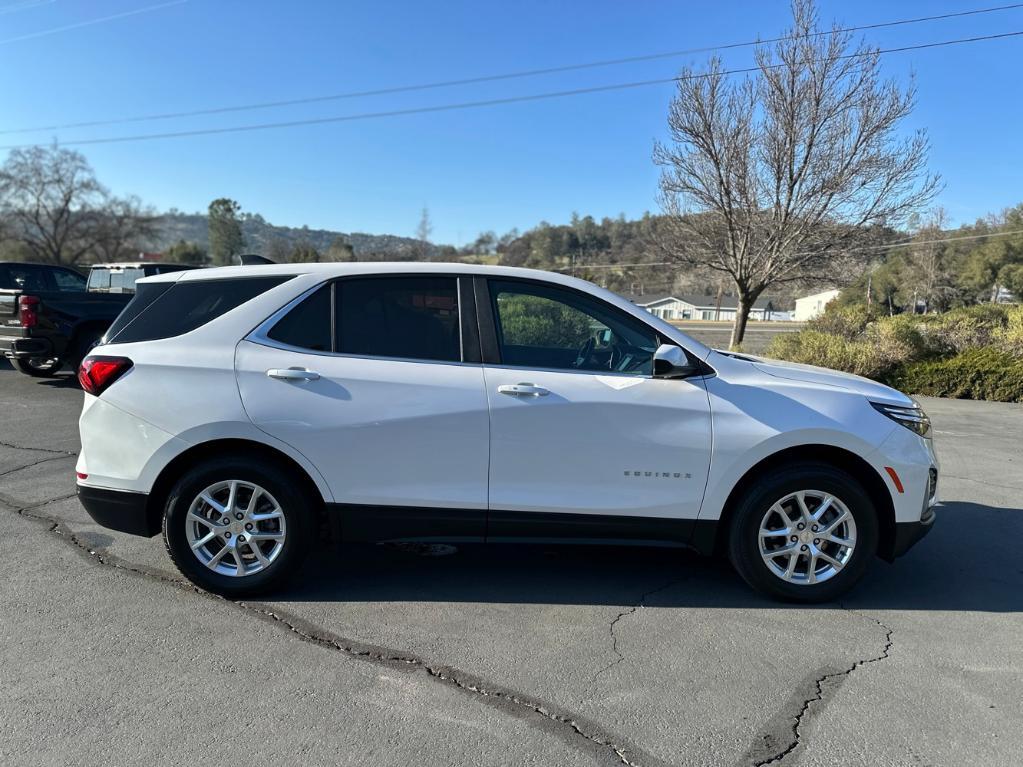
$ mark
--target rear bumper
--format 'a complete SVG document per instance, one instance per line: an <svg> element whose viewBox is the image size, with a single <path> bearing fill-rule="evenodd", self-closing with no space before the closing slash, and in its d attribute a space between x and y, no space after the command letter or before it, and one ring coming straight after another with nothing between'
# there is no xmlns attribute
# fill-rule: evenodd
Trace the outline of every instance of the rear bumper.
<svg viewBox="0 0 1023 767"><path fill-rule="evenodd" d="M933 506L924 511L919 521L898 523L895 526L895 532L891 555L891 559L901 556L907 552L932 529L937 515Z"/></svg>
<svg viewBox="0 0 1023 767"><path fill-rule="evenodd" d="M161 523L159 516L148 509L148 494L77 485L77 492L80 502L92 519L100 525L117 531L145 537L153 537L160 531Z"/></svg>
<svg viewBox="0 0 1023 767"><path fill-rule="evenodd" d="M0 337L0 350L5 356L18 359L48 359L59 355L55 352L53 344L49 339L25 337L18 338L6 337Z"/></svg>

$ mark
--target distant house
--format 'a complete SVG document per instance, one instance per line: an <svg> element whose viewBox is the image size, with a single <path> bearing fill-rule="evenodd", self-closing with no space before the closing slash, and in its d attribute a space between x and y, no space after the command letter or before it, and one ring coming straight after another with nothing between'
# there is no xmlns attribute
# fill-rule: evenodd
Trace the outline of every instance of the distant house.
<svg viewBox="0 0 1023 767"><path fill-rule="evenodd" d="M716 296L703 296L683 294L649 294L645 295L625 295L628 300L658 317L668 320L713 320L730 321L734 320L738 305L737 298L730 296L722 296L720 302ZM750 313L750 319L755 320L773 319L776 313L774 303L769 299L763 298L756 301Z"/></svg>
<svg viewBox="0 0 1023 767"><path fill-rule="evenodd" d="M999 287L996 297L996 303L1007 304L1019 303L1020 299L1014 295L1011 291L1004 287Z"/></svg>
<svg viewBox="0 0 1023 767"><path fill-rule="evenodd" d="M804 321L811 320L821 315L824 311L825 306L831 301L838 297L841 291L838 288L825 291L796 299L794 317L795 321Z"/></svg>

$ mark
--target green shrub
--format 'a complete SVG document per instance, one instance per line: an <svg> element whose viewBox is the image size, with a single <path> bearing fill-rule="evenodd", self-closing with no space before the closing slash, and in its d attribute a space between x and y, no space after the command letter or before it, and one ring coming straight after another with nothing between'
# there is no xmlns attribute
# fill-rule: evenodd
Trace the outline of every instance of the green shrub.
<svg viewBox="0 0 1023 767"><path fill-rule="evenodd" d="M830 302L823 313L807 323L806 329L839 337L849 340L859 337L874 318L871 312L864 306L859 305L843 306Z"/></svg>
<svg viewBox="0 0 1023 767"><path fill-rule="evenodd" d="M957 309L941 315L907 315L873 317L862 307L830 308L801 332L776 336L767 349L767 356L849 372L883 381L897 388L916 393L938 396L1023 402L1023 307L988 304Z"/></svg>
<svg viewBox="0 0 1023 767"><path fill-rule="evenodd" d="M1009 402L1023 402L1023 359L993 347L986 347L966 351L946 359L912 362L904 365L886 377L886 383L909 393L966 399L979 399Z"/></svg>
<svg viewBox="0 0 1023 767"><path fill-rule="evenodd" d="M859 375L875 378L890 370L904 359L904 347L897 343L879 345L868 341L847 339L813 330L804 330L798 333L780 335L771 341L765 356L853 373Z"/></svg>
<svg viewBox="0 0 1023 767"><path fill-rule="evenodd" d="M909 314L880 318L868 325L865 331L865 340L875 349L875 353L890 366L925 357L930 351L930 347L922 330L923 326L918 316Z"/></svg>
<svg viewBox="0 0 1023 767"><path fill-rule="evenodd" d="M998 346L1008 353L1023 359L1023 305L1017 305L1008 308L1006 314L1006 325L995 332L995 341Z"/></svg>
<svg viewBox="0 0 1023 767"><path fill-rule="evenodd" d="M922 333L929 351L934 354L944 356L990 345L998 332L1006 326L1008 309L1005 305L987 304L955 309L943 314L920 316Z"/></svg>
<svg viewBox="0 0 1023 767"><path fill-rule="evenodd" d="M849 372L872 378L880 377L902 364L922 356L926 345L913 317L882 318L868 324L863 316L857 317L853 311L834 312L828 322L816 320L798 333L777 335L766 349L766 356ZM825 332L821 327L830 327L837 332Z"/></svg>

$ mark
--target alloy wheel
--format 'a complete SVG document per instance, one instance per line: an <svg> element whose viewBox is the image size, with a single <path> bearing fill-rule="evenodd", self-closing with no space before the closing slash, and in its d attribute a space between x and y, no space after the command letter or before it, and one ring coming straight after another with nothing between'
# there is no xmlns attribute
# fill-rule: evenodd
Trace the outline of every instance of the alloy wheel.
<svg viewBox="0 0 1023 767"><path fill-rule="evenodd" d="M208 486L193 500L186 517L186 540L193 553L203 565L218 574L235 577L249 576L266 569L278 558L283 550L286 534L286 518L280 505L268 491L256 484L240 480L224 480Z"/></svg>
<svg viewBox="0 0 1023 767"><path fill-rule="evenodd" d="M811 585L829 580L841 572L851 559L856 545L856 523L847 506L833 494L815 490L803 490L787 494L771 506L762 518L759 531L759 549L763 561L774 575L787 582L802 585Z"/></svg>

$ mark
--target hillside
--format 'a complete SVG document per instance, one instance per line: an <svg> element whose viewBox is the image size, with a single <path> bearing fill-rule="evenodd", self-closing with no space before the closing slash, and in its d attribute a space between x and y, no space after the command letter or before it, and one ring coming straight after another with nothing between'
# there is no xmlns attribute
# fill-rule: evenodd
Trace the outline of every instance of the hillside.
<svg viewBox="0 0 1023 767"><path fill-rule="evenodd" d="M321 252L325 252L338 236L352 246L359 259L392 259L399 260L411 258L413 247L418 242L412 238L390 235L380 235L361 233L345 233L331 230L277 226L270 224L259 214L242 214L242 228L246 243L246 251L261 253L275 240L280 240L289 246L300 241L306 241ZM154 250L165 250L179 240L198 243L204 248L208 247L208 235L207 218L205 214L190 214L173 211L159 217L156 222L157 236L149 245Z"/></svg>

